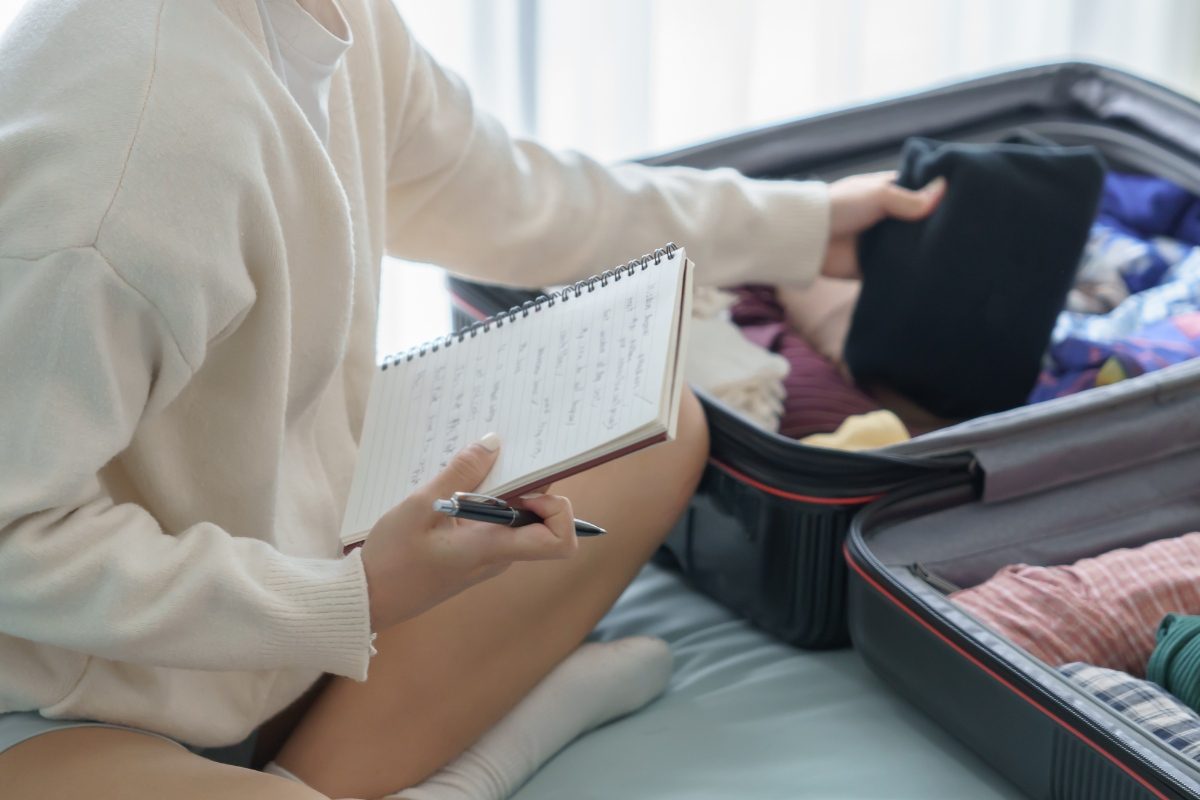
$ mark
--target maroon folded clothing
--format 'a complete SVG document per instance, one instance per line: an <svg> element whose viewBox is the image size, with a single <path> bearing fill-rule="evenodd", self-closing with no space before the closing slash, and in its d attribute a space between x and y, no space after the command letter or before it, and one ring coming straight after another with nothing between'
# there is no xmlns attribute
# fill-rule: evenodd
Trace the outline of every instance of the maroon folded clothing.
<svg viewBox="0 0 1200 800"><path fill-rule="evenodd" d="M797 439L813 434L834 432L850 416L868 413L880 409L879 405L845 378L834 365L815 351L801 335L790 328L785 320L785 311L778 302L773 286L748 285L729 289L739 299L731 308L731 317L750 341L784 357L790 365L790 373L784 381L786 395L778 433Z"/></svg>
<svg viewBox="0 0 1200 800"><path fill-rule="evenodd" d="M737 297L737 301L730 307L731 318L735 325L742 327L772 323L783 323L786 318L786 311L778 301L776 290L772 285L747 284L724 289Z"/></svg>

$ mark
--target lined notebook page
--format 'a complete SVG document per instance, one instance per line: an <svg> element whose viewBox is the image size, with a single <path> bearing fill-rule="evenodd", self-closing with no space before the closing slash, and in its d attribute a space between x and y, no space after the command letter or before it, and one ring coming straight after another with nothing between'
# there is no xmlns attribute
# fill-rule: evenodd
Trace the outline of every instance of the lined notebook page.
<svg viewBox="0 0 1200 800"><path fill-rule="evenodd" d="M672 256L572 296L510 320L507 315L490 329L377 371L372 385L359 455L342 532L344 542L361 538L386 511L440 471L459 450L493 430L502 441L499 459L479 492L503 493L531 474L582 459L645 426L667 419L676 333L680 320L685 254L677 249Z"/></svg>

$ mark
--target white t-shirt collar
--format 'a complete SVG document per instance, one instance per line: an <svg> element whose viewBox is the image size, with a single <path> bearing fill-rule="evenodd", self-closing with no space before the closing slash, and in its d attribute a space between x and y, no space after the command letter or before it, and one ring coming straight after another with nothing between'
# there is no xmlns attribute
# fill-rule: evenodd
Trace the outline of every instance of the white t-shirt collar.
<svg viewBox="0 0 1200 800"><path fill-rule="evenodd" d="M306 117L322 143L328 143L329 119L328 102L332 78L353 40L350 29L336 0L305 0L316 5L316 17L303 7L298 0L257 0L273 68Z"/></svg>

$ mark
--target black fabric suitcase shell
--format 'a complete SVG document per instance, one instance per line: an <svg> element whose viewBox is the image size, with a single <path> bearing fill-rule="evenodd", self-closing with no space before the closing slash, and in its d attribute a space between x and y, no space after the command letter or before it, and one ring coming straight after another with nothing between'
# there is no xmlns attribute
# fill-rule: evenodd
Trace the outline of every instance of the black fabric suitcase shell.
<svg viewBox="0 0 1200 800"><path fill-rule="evenodd" d="M1023 408L909 443L917 452L966 455L979 463L980 482L951 477L918 482L867 508L854 521L845 546L850 571L849 624L855 647L890 686L923 710L1033 798L1109 800L1200 798L1200 766L1078 689L1052 669L978 622L945 596L957 587L977 584L1008 563L1063 564L1111 550L1200 529L1200 361L1190 361L1128 383L1091 391L1074 403L1056 401L1038 415Z"/></svg>
<svg viewBox="0 0 1200 800"><path fill-rule="evenodd" d="M846 645L846 570L841 548L852 517L865 505L916 482L943 475L966 482L979 479L971 456L964 453L928 453L904 447L852 454L813 448L762 430L713 399L701 394L713 439L710 462L691 507L670 536L665 548L693 585L784 640L811 649ZM1176 93L1121 71L1087 63L1059 63L1000 73L915 94L773 126L646 159L646 164L736 168L752 177L834 179L855 173L892 168L905 138L916 135L955 141L998 141L1015 137L1098 146L1112 169L1158 174L1200 194L1200 105ZM449 279L460 325L520 304L538 293Z"/></svg>

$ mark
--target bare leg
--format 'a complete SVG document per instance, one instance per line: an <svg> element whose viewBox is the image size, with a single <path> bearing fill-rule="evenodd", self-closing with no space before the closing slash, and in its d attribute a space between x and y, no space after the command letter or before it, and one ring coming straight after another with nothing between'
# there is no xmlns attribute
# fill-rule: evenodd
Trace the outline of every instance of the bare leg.
<svg viewBox="0 0 1200 800"><path fill-rule="evenodd" d="M30 739L0 754L0 794L7 798L37 798L47 800L164 800L213 800L327 800L326 796L298 784L250 770L218 764L191 753L170 742L141 733L94 727L55 731Z"/></svg>
<svg viewBox="0 0 1200 800"><path fill-rule="evenodd" d="M563 481L552 490L571 498L577 515L606 527L608 536L582 542L579 552L569 561L517 564L499 577L471 589L424 614L380 634L367 683L336 679L325 689L277 756L277 763L325 793L375 797L417 784L469 747L582 641L659 545L693 493L708 451L707 433L699 403L689 392L686 396L676 441L649 449Z"/></svg>

